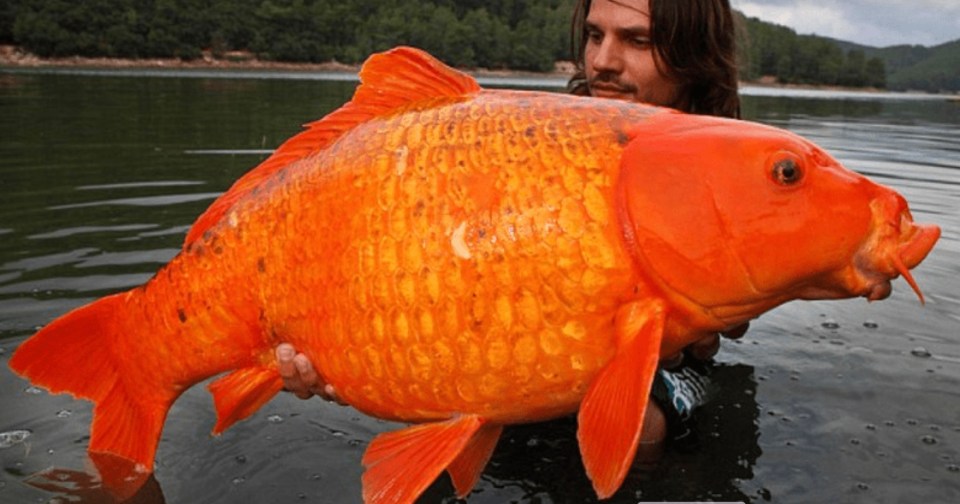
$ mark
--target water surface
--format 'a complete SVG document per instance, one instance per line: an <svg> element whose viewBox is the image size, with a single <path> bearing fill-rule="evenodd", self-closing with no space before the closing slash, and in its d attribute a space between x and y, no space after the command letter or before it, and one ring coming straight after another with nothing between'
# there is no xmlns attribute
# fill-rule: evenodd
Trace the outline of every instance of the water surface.
<svg viewBox="0 0 960 504"><path fill-rule="evenodd" d="M915 275L928 300L923 308L902 279L889 300L793 303L760 317L742 342L724 344L713 373L723 392L698 413L685 435L673 441L657 468L634 467L621 491L608 502L623 503L645 500L726 500L767 502L960 502L960 219L960 105L924 96L747 91L744 99L746 118L784 127L814 139L848 166L904 193L918 221L940 224L944 238ZM352 79L267 78L263 75L0 71L0 412L0 502L106 502L95 481L85 480L90 404L39 391L10 373L5 364L15 347L40 326L72 308L109 293L139 285L176 253L191 222L216 196L287 137L348 99L355 84ZM173 406L157 454L156 477L134 501L146 503L359 502L362 451L376 434L398 427L320 400L300 401L286 393L218 438L208 436L215 416L206 390L195 386ZM469 503L566 503L594 501L577 452L574 423L570 419L508 429ZM449 483L443 478L424 495L423 502L454 502ZM72 495L40 488L52 479L72 488Z"/></svg>

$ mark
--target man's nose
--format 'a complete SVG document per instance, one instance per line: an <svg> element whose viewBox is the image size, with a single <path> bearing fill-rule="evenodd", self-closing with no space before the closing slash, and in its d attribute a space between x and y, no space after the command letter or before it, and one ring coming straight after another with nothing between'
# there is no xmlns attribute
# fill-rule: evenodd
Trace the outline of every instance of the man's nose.
<svg viewBox="0 0 960 504"><path fill-rule="evenodd" d="M621 52L616 46L616 44L612 37L605 37L598 47L594 55L592 62L595 70L599 72L605 71L619 73L622 69L622 63Z"/></svg>

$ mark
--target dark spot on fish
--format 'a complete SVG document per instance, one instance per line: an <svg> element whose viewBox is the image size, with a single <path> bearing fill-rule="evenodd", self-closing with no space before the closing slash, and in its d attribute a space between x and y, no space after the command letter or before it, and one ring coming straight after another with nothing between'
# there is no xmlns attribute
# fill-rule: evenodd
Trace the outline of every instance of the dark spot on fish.
<svg viewBox="0 0 960 504"><path fill-rule="evenodd" d="M479 238L484 238L486 235L486 230L484 229L480 229L479 228L478 233Z"/></svg>
<svg viewBox="0 0 960 504"><path fill-rule="evenodd" d="M266 267L265 263L265 259L263 257L259 257L257 261L257 268L259 273L265 273Z"/></svg>
<svg viewBox="0 0 960 504"><path fill-rule="evenodd" d="M177 308L177 311L178 317L181 323L185 323L187 320L187 316L183 308Z"/></svg>
<svg viewBox="0 0 960 504"><path fill-rule="evenodd" d="M210 230L205 230L202 236L202 237L205 242L210 242L214 237L214 233Z"/></svg>
<svg viewBox="0 0 960 504"><path fill-rule="evenodd" d="M222 254L223 250L224 249L220 246L217 246L213 248L214 252L214 253L218 255Z"/></svg>
<svg viewBox="0 0 960 504"><path fill-rule="evenodd" d="M629 136L622 130L618 130L615 132L616 136L616 140L619 145L624 146L629 142Z"/></svg>
<svg viewBox="0 0 960 504"><path fill-rule="evenodd" d="M535 127L533 126L529 126L524 130L524 135L528 137L529 138L531 138L535 136Z"/></svg>

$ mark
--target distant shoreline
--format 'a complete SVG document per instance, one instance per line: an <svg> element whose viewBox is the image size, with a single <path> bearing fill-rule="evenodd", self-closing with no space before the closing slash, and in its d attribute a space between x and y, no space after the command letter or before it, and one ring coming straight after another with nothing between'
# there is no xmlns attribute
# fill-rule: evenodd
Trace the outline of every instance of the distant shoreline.
<svg viewBox="0 0 960 504"><path fill-rule="evenodd" d="M259 70L268 71L272 70L298 72L327 72L351 74L356 75L361 68L361 64L347 64L334 61L321 63L287 62L260 60L250 53L238 51L227 53L218 59L207 52L200 58L193 60L183 60L176 58L150 58L134 59L99 57L85 57L77 56L45 58L34 55L15 46L0 45L0 67L43 68L50 67L156 69ZM560 78L568 79L573 73L573 66L567 62L558 62L556 72L534 72L517 70L477 69L460 69L473 75L511 77Z"/></svg>
<svg viewBox="0 0 960 504"><path fill-rule="evenodd" d="M321 63L283 62L257 59L252 53L235 51L216 58L206 51L201 58L193 60L183 60L176 58L147 58L137 59L71 56L67 57L42 58L25 51L16 46L0 45L0 67L31 68L140 69L162 70L231 70L301 72L305 74L318 72L356 75L361 68L361 64L347 64L334 61ZM573 64L569 62L557 62L555 72L538 72L502 69L466 68L460 70L478 77L550 79L567 80L573 75ZM868 93L911 93L873 88L794 84L780 84L772 76L753 81L741 81L740 85L767 88L838 91L850 91ZM960 99L960 94L920 92L933 96L942 96L952 101Z"/></svg>

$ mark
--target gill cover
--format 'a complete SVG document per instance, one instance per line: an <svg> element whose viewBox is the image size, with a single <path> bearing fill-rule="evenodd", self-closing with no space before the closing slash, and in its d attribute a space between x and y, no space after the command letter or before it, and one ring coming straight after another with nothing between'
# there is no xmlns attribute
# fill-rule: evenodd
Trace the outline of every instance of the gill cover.
<svg viewBox="0 0 960 504"><path fill-rule="evenodd" d="M870 202L877 186L841 166L813 144L789 132L749 122L672 113L659 115L633 129L621 162L621 208L629 221L627 233L635 258L662 288L706 308L770 304L815 293L829 297L847 297L854 294L846 291L822 292L819 287L850 265L852 258L868 234L871 218Z"/></svg>

